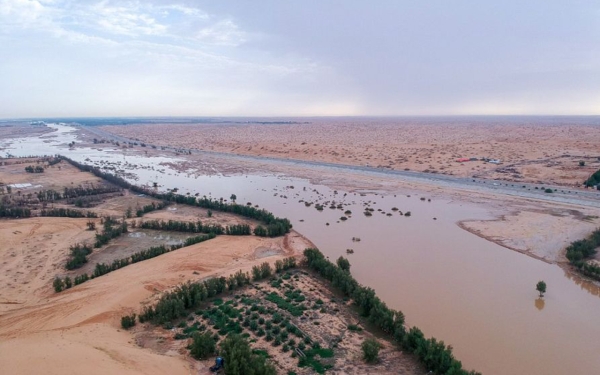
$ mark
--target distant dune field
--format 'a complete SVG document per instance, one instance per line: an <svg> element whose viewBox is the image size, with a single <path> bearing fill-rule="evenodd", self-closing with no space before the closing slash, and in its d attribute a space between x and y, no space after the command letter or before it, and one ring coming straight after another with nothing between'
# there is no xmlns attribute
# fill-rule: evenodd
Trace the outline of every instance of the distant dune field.
<svg viewBox="0 0 600 375"><path fill-rule="evenodd" d="M358 165L402 170L406 169L462 176L497 178L510 181L544 183L568 186L578 186L595 171L600 169L600 125L580 120L555 120L545 122L541 119L534 118L521 121L497 119L493 121L463 120L325 119L311 120L310 124L159 124L116 126L104 126L103 130L156 145L219 151L247 155L254 155ZM498 159L500 164L485 162L481 158ZM476 157L477 161L457 161Z"/></svg>

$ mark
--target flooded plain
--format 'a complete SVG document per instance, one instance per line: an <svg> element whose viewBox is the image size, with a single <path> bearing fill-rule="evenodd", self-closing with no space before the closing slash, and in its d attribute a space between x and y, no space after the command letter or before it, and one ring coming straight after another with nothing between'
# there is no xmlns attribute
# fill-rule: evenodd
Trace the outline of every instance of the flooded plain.
<svg viewBox="0 0 600 375"><path fill-rule="evenodd" d="M2 144L10 154L17 156L60 153L81 162L107 167L138 184L158 183L160 190L178 188L180 192L228 199L231 194L236 194L238 203L258 205L292 221L294 228L314 242L322 252L333 260L341 255L350 258L352 272L360 282L373 288L388 305L405 313L408 325L416 325L426 333L452 345L456 355L466 367L487 374L596 374L600 368L600 297L598 288L567 274L561 268L504 248L461 229L457 223L463 220L491 219L489 212L480 205L443 200L423 195L405 195L372 191L356 192L337 191L299 178L263 173L247 175L200 175L179 172L162 163L182 160L168 157L145 157L139 152L79 147L71 150L65 145L75 139L74 129L63 126L53 126L58 130L46 136L17 139ZM534 285L540 280L546 280L548 292L542 301L538 298Z"/></svg>

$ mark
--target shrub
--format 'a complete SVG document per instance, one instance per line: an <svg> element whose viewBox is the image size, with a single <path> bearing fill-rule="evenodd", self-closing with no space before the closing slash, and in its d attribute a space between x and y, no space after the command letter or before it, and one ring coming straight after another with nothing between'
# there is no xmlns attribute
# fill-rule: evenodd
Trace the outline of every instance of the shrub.
<svg viewBox="0 0 600 375"><path fill-rule="evenodd" d="M206 332L201 334L196 332L192 338L193 340L189 348L191 356L196 359L205 359L215 353L216 343L210 333Z"/></svg>
<svg viewBox="0 0 600 375"><path fill-rule="evenodd" d="M264 375L276 375L276 369L272 364L268 363L264 356L253 353L249 345L248 341L239 335L235 334L230 334L221 344L221 352L225 362L225 374L230 375L259 374Z"/></svg>
<svg viewBox="0 0 600 375"><path fill-rule="evenodd" d="M363 357L365 361L369 363L373 363L377 361L380 348L379 342L374 339L367 339L362 343L361 348L363 353Z"/></svg>
<svg viewBox="0 0 600 375"><path fill-rule="evenodd" d="M53 285L55 292L61 292L64 288L63 280L58 277L56 277L53 282Z"/></svg>
<svg viewBox="0 0 600 375"><path fill-rule="evenodd" d="M127 329L131 328L131 327L135 326L136 322L136 314L132 314L132 315L123 316L121 319L121 324L122 328Z"/></svg>

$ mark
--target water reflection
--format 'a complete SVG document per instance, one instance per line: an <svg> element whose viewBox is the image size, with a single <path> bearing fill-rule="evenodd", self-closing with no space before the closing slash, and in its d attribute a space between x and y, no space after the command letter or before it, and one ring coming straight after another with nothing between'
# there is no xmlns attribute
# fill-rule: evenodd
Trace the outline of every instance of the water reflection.
<svg viewBox="0 0 600 375"><path fill-rule="evenodd" d="M600 297L600 286L590 281L585 279L571 271L567 269L564 270L565 277L572 281L582 289L595 296Z"/></svg>
<svg viewBox="0 0 600 375"><path fill-rule="evenodd" d="M535 301L535 306L539 311L543 310L545 306L545 300L542 298L537 298Z"/></svg>

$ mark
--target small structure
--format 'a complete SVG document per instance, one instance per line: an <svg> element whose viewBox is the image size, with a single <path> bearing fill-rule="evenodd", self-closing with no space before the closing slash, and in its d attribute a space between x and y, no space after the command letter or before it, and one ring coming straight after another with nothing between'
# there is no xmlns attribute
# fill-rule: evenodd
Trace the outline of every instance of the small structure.
<svg viewBox="0 0 600 375"><path fill-rule="evenodd" d="M220 356L216 358L214 366L210 367L210 371L213 372L217 372L223 368L224 368L224 359Z"/></svg>

